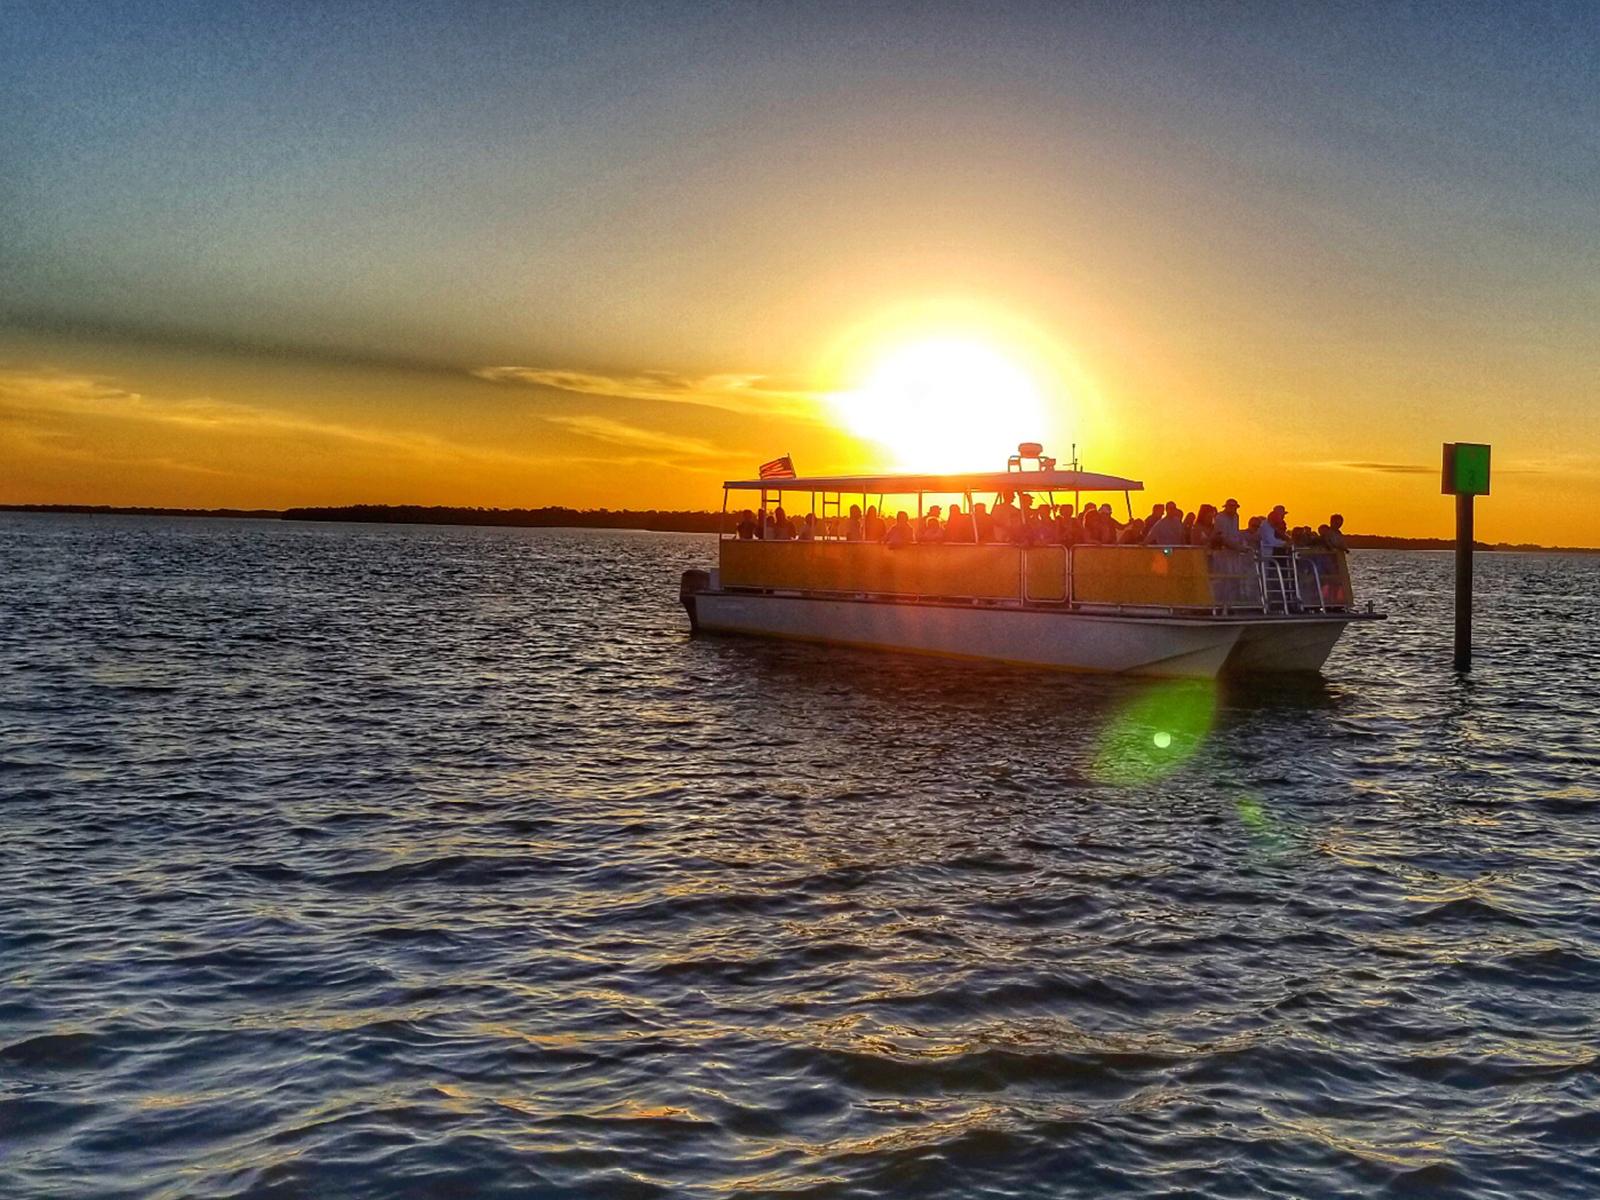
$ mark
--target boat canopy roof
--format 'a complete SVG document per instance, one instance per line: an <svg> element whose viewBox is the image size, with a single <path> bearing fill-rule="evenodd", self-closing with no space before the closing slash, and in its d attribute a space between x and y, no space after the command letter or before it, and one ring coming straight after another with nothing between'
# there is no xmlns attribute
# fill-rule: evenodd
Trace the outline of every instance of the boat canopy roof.
<svg viewBox="0 0 1600 1200"><path fill-rule="evenodd" d="M1069 470L1029 471L1010 470L969 473L909 474L774 478L726 481L724 487L730 490L749 490L886 494L935 493L946 494L999 492L1003 491L1026 492L1143 491L1143 482L1108 475Z"/></svg>

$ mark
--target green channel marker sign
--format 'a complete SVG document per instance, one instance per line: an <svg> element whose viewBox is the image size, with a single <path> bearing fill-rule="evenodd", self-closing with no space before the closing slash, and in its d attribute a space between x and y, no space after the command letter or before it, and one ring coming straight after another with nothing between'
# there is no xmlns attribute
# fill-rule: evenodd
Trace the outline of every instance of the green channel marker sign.
<svg viewBox="0 0 1600 1200"><path fill-rule="evenodd" d="M1443 448L1442 493L1457 495L1487 495L1490 491L1490 446L1486 444L1458 443L1446 443Z"/></svg>
<svg viewBox="0 0 1600 1200"><path fill-rule="evenodd" d="M1489 494L1490 488L1490 446L1486 444L1464 443L1446 443L1443 448L1442 492L1456 496L1455 629L1454 666L1459 671L1469 670L1471 663L1471 623L1474 529L1474 501L1476 496Z"/></svg>

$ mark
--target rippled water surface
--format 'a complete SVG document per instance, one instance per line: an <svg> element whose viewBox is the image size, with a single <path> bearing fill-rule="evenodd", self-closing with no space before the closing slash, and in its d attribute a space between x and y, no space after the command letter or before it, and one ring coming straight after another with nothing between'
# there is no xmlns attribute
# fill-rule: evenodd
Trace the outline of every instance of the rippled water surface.
<svg viewBox="0 0 1600 1200"><path fill-rule="evenodd" d="M675 596L679 572L713 557L711 539L677 535L18 516L0 519L0 1188L6 1197L1600 1196L1600 721L1600 558L1482 556L1478 668L1466 682L1449 671L1449 555L1356 554L1357 587L1395 619L1347 634L1318 684L1270 687L1140 683L689 635Z"/></svg>

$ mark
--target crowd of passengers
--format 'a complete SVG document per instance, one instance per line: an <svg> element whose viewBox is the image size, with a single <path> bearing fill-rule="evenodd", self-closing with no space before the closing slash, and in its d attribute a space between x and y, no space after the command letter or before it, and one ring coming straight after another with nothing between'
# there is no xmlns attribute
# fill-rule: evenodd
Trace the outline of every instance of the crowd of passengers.
<svg viewBox="0 0 1600 1200"><path fill-rule="evenodd" d="M992 507L976 502L968 513L953 504L945 514L937 504L918 519L900 510L891 523L872 506L851 505L847 517L818 518L814 513L795 521L781 508L743 511L735 531L744 540L838 540L881 543L892 548L911 544L1108 545L1194 546L1270 555L1285 553L1291 548L1346 549L1342 515L1336 514L1314 531L1308 526L1288 527L1286 507L1278 504L1266 517L1252 516L1241 528L1238 500L1228 499L1220 509L1208 503L1187 514L1174 501L1155 505L1148 517L1116 521L1110 504L1085 505L1080 513L1070 504L1051 505L1026 494L1002 492Z"/></svg>

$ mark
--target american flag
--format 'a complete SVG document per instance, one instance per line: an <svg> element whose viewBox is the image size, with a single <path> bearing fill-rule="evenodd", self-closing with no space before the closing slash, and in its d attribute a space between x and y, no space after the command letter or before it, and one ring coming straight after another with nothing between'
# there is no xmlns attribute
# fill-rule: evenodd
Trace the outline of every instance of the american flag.
<svg viewBox="0 0 1600 1200"><path fill-rule="evenodd" d="M759 469L759 478L763 479L776 478L796 478L796 472L790 455L786 455L761 465Z"/></svg>

